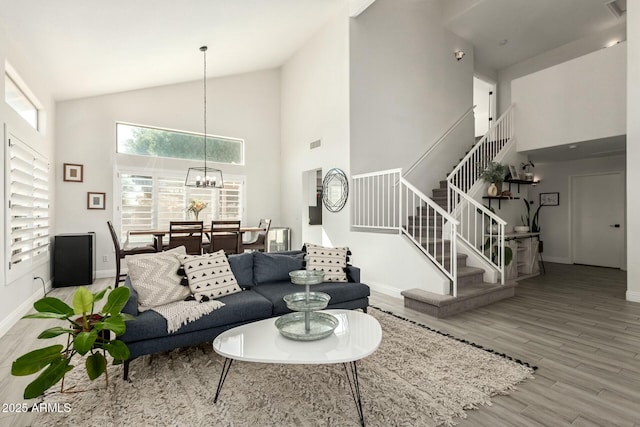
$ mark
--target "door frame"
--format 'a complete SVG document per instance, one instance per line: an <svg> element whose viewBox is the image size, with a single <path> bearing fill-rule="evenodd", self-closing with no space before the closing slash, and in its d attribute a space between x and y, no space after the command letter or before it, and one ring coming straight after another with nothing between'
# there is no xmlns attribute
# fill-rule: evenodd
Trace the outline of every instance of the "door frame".
<svg viewBox="0 0 640 427"><path fill-rule="evenodd" d="M622 220L624 233L622 242L621 263L620 270L627 271L627 220L626 215L627 211L626 174L624 170L613 170L611 171L607 171L569 175L569 181L568 185L569 193L569 201L568 212L569 216L568 227L569 227L568 234L569 240L568 245L571 264L575 263L574 254L574 233L573 229L574 221L574 214L573 210L574 200L574 178L577 178L591 176L614 175L620 175L622 179L623 185L622 194L623 192L623 218Z"/></svg>

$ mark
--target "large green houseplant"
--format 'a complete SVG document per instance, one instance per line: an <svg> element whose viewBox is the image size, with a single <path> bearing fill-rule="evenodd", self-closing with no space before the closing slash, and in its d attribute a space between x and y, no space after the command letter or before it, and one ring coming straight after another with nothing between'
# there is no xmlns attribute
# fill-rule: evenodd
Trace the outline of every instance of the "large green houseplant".
<svg viewBox="0 0 640 427"><path fill-rule="evenodd" d="M67 335L67 345L57 344L32 351L21 356L12 363L11 375L20 376L30 375L42 371L38 377L24 389L24 398L29 399L39 396L62 379L66 373L74 368L70 361L75 354L86 356L85 368L90 381L99 377L106 371L107 361L102 352L107 351L113 358L113 364L120 364L129 357L129 350L125 343L116 339L126 331L125 321L133 319L130 315L121 312L129 297L129 288L119 287L110 292L103 308L95 312L95 303L103 298L110 287L95 294L80 286L74 294L71 307L60 299L51 297L45 297L35 302L34 307L37 312L23 317L33 319L59 319L70 323L67 327L58 326L46 329L37 338L46 339ZM111 338L110 330L116 338Z"/></svg>

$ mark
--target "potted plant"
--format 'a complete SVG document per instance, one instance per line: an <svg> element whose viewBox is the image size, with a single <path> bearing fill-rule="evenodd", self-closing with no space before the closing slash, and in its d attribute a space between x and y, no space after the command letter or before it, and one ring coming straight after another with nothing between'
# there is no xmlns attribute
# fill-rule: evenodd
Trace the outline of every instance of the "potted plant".
<svg viewBox="0 0 640 427"><path fill-rule="evenodd" d="M20 376L30 375L42 371L38 377L24 389L24 399L30 399L39 396L62 379L66 373L73 369L71 359L76 354L87 355L85 367L89 379L93 380L105 373L107 364L103 351L108 352L113 358L113 364L119 364L129 358L129 350L125 343L116 339L126 331L125 321L134 317L121 312L129 297L129 288L120 286L109 293L106 304L101 310L94 312L95 303L103 298L109 287L95 294L83 287L79 287L73 296L72 308L58 298L45 297L35 302L34 307L37 313L27 315L22 318L60 319L69 323L67 327L58 326L46 329L37 338L46 339L67 335L67 345L57 344L32 351L21 356L12 363L11 375ZM111 331L117 338L111 339Z"/></svg>
<svg viewBox="0 0 640 427"><path fill-rule="evenodd" d="M535 202L524 199L523 200L526 207L526 218L521 216L521 219L523 226L527 226L531 232L537 233L541 231L538 223L539 213L541 208L546 205L541 204L536 210L532 218L530 215L531 213L531 206Z"/></svg>
<svg viewBox="0 0 640 427"><path fill-rule="evenodd" d="M492 184L489 186L488 193L491 196L496 196L501 194L502 188L502 183L506 174L508 170L508 167L497 162L491 161L484 170L480 173L480 178Z"/></svg>
<svg viewBox="0 0 640 427"><path fill-rule="evenodd" d="M530 161L527 162L525 163L526 162L521 163L522 170L524 171L524 176L526 181L533 181L534 179L534 175L532 171L530 169L536 166Z"/></svg>

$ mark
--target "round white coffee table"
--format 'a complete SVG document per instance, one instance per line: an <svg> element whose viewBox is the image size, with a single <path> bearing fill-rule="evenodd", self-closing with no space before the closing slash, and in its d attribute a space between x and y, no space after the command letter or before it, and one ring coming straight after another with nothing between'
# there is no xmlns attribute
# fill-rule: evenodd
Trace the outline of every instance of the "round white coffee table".
<svg viewBox="0 0 640 427"><path fill-rule="evenodd" d="M329 364L342 363L344 368L357 409L361 424L364 426L364 420L356 362L374 353L379 346L382 336L382 330L377 320L369 315L358 311L346 310L325 310L340 321L333 334L326 338L314 341L294 341L281 335L275 325L276 317L239 326L224 332L214 339L213 349L225 359L214 401L216 403L233 360L249 362L284 364Z"/></svg>

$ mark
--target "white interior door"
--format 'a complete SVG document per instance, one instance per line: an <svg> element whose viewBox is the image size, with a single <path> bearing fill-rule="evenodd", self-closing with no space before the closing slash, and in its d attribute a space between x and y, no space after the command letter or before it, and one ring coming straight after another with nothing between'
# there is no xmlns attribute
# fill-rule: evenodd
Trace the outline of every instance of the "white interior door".
<svg viewBox="0 0 640 427"><path fill-rule="evenodd" d="M572 250L574 263L617 268L621 268L623 260L625 227L624 220L624 182L622 172L572 177L571 185L572 211Z"/></svg>

